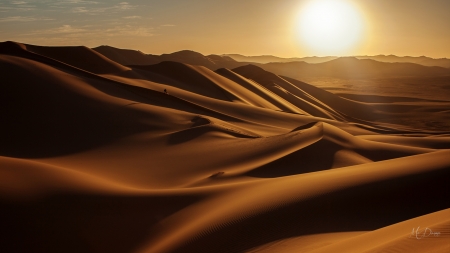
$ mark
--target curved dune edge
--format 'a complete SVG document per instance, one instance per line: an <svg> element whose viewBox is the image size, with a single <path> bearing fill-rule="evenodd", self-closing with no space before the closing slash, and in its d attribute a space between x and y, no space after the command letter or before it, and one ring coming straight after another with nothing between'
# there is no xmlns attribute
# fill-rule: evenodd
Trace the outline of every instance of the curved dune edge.
<svg viewBox="0 0 450 253"><path fill-rule="evenodd" d="M277 252L284 253L307 252L344 240L350 238L366 233L366 231L362 232L343 232L308 235L303 236L284 239L268 243L264 245L245 251L245 252L250 253L272 253Z"/></svg>
<svg viewBox="0 0 450 253"><path fill-rule="evenodd" d="M310 252L338 252L344 250L351 252L382 252L386 251L421 252L448 252L450 249L449 238L450 240L450 209L446 209L441 211L419 217L376 230L339 242L333 244ZM358 243L364 241L364 244Z"/></svg>
<svg viewBox="0 0 450 253"><path fill-rule="evenodd" d="M265 253L278 252L283 253L306 252L316 253L323 252L448 252L450 249L450 245L448 241L450 237L450 208L440 211L388 226L374 231L351 232L311 235L277 241L248 251L250 253Z"/></svg>
<svg viewBox="0 0 450 253"><path fill-rule="evenodd" d="M84 173L69 169L50 165L43 163L20 159L4 157L0 157L1 188L2 198L11 199L22 199L24 200L41 198L54 192L65 193L71 192L102 193L116 194L120 193L133 192L132 188Z"/></svg>

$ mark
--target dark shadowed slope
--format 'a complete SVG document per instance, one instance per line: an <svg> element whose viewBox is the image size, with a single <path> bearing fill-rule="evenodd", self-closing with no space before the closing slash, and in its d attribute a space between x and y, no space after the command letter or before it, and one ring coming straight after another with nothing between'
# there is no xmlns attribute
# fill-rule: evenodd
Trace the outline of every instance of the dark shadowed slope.
<svg viewBox="0 0 450 253"><path fill-rule="evenodd" d="M127 70L127 68L115 62L110 60L102 55L88 48L83 46L71 47L48 47L29 45L25 45L26 49L32 52L66 63L75 67L79 68L95 73L99 74L110 73L118 72Z"/></svg>
<svg viewBox="0 0 450 253"><path fill-rule="evenodd" d="M76 150L89 148L122 136L154 128L154 124L140 122L141 113L125 106L135 101L128 101L136 95L125 90L118 85L109 83L99 78L97 79L82 75L83 73L69 67L62 69L51 67L41 62L15 56L1 55L0 60L4 80L1 85L1 93L2 115L1 135L5 145L1 146L2 154L23 157L36 157L72 152ZM121 94L117 97L113 95Z"/></svg>
<svg viewBox="0 0 450 253"><path fill-rule="evenodd" d="M143 53L139 51L127 49L122 49L116 48L109 46L98 46L100 47L93 48L93 50L105 56L114 61L123 65L148 65L155 64L160 62L158 56Z"/></svg>

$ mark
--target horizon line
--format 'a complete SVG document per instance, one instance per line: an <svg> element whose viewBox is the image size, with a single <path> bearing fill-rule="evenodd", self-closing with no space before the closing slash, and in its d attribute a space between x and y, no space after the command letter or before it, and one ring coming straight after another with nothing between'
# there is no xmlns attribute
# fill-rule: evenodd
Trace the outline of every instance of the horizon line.
<svg viewBox="0 0 450 253"><path fill-rule="evenodd" d="M316 56L318 55L304 56L297 56L285 57L274 55L269 54L253 55L247 55L239 53L222 53L218 54L216 53L206 54L195 50L189 49L183 49L167 53L156 54L144 52L138 49L126 48L116 47L104 44L99 46L91 47L84 45L42 45L32 44L14 41L10 40L2 41L0 43L9 42L35 46L50 47L71 47L84 46L88 48L92 49L103 46L111 47L117 49L138 51L146 55L156 55L171 54L184 51L189 51L198 53L204 56L215 55L223 56L236 55L247 57L274 57L282 59L300 58L319 58L334 57L338 58L353 57L369 57L384 56L407 57L419 58L424 57L432 59L450 59L444 56L444 57L435 58L430 56L422 55L418 56L406 55L386 54L364 55L342 55L340 56L336 55Z"/></svg>

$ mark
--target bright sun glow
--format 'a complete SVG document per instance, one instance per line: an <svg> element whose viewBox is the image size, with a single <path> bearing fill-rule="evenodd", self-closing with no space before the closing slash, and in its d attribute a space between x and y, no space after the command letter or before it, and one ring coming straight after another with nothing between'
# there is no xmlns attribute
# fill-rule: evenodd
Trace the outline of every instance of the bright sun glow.
<svg viewBox="0 0 450 253"><path fill-rule="evenodd" d="M364 25L362 16L357 8L351 3L345 0L310 0L301 10L298 21L298 26L300 39L304 45L308 47L312 52L323 55L338 55L347 52L356 46L363 36Z"/></svg>

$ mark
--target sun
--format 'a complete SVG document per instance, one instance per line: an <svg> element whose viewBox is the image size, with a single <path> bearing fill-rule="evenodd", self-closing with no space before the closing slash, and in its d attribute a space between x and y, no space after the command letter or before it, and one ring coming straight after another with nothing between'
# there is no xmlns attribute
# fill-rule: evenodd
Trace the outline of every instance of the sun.
<svg viewBox="0 0 450 253"><path fill-rule="evenodd" d="M364 31L364 20L362 14L355 5L348 1L344 0L311 0L303 5L298 16L297 25L298 34L302 44L308 48L312 52L321 55L340 55L350 51L361 41Z"/></svg>

